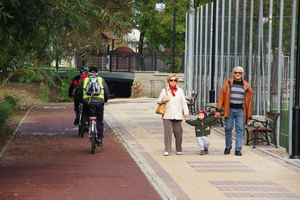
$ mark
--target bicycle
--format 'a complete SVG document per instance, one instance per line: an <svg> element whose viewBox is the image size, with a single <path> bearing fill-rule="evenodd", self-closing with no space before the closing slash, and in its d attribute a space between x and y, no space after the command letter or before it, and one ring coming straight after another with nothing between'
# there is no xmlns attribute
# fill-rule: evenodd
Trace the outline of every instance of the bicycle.
<svg viewBox="0 0 300 200"><path fill-rule="evenodd" d="M95 115L96 108L95 106L91 106L90 109L90 115L88 125L88 134L91 141L91 153L93 154L95 153L95 149L97 144L96 144L98 140L98 136L97 125L96 127L97 122L96 119L97 121L96 113Z"/></svg>
<svg viewBox="0 0 300 200"><path fill-rule="evenodd" d="M79 114L78 118L79 118L78 128L78 132L79 136L84 137L83 124L82 118L83 108L83 103L80 103L79 106L79 111L78 116Z"/></svg>

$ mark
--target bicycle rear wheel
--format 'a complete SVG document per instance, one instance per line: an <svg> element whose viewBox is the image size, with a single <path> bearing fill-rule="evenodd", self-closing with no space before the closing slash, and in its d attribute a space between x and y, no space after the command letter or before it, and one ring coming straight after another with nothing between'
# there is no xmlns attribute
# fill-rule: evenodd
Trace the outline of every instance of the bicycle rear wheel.
<svg viewBox="0 0 300 200"><path fill-rule="evenodd" d="M84 131L85 133L84 128L82 117L81 119L80 125L79 128L80 133L79 131L79 136L84 137Z"/></svg>
<svg viewBox="0 0 300 200"><path fill-rule="evenodd" d="M96 145L95 134L96 133L92 132L91 137L91 146L92 144L91 149L91 153L94 154L95 152Z"/></svg>
<svg viewBox="0 0 300 200"><path fill-rule="evenodd" d="M82 103L80 103L79 108L79 116L78 131L78 135L82 137L84 136L83 126L82 113L83 112L82 109Z"/></svg>

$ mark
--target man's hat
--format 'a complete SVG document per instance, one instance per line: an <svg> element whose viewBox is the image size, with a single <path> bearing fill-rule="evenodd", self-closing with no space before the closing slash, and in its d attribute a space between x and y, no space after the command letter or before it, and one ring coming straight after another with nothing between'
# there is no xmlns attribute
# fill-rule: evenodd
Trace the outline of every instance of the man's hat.
<svg viewBox="0 0 300 200"><path fill-rule="evenodd" d="M97 67L90 67L89 70L89 72L95 73L99 72L98 71Z"/></svg>
<svg viewBox="0 0 300 200"><path fill-rule="evenodd" d="M206 115L206 111L204 109L200 109L198 113L198 114L202 113Z"/></svg>

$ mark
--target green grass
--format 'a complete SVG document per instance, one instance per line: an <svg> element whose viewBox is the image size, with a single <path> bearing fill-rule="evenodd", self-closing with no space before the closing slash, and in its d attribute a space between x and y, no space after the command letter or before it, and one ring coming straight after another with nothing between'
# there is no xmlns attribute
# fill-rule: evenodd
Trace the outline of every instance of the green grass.
<svg viewBox="0 0 300 200"><path fill-rule="evenodd" d="M281 133L279 137L280 137L279 145L283 147L287 150L289 149L289 136L288 138L289 130L289 110L282 110L280 114L280 119L281 131L280 131Z"/></svg>
<svg viewBox="0 0 300 200"><path fill-rule="evenodd" d="M17 104L17 100L10 96L6 96L3 101L0 102L0 132L0 134L5 124L6 119L12 114L12 110L15 105Z"/></svg>

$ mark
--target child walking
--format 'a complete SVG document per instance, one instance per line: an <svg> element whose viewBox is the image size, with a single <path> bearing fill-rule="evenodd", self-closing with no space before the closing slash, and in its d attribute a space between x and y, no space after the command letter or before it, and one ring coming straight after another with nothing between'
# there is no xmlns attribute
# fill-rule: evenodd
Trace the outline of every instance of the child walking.
<svg viewBox="0 0 300 200"><path fill-rule="evenodd" d="M207 119L206 112L206 111L202 109L200 109L200 110L198 113L198 118L195 120L186 120L186 124L187 123L192 126L195 126L195 132L199 149L200 149L200 155L208 154L209 142L209 140L207 136L210 134L210 127L213 122L215 119L214 117L208 118Z"/></svg>

